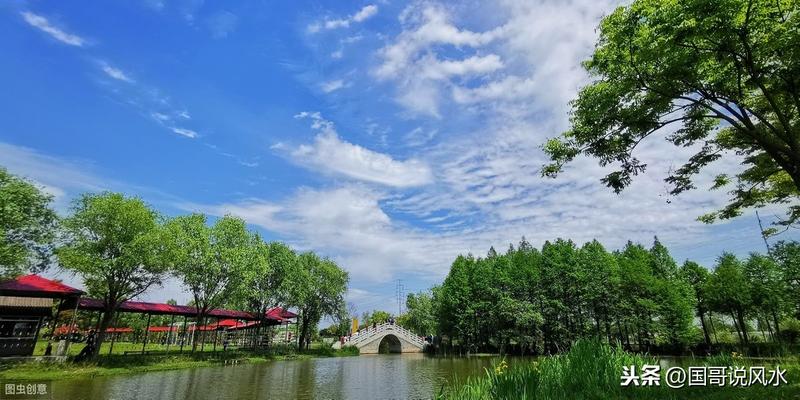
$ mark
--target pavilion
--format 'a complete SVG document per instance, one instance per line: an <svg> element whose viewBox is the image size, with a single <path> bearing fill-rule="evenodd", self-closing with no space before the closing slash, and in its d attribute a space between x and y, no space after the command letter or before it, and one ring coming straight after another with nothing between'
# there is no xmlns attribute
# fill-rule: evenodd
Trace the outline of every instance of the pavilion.
<svg viewBox="0 0 800 400"><path fill-rule="evenodd" d="M0 283L0 357L19 356L32 356L44 318L52 318L54 300L58 299L62 306L65 302L77 300L84 292L55 281L44 278L37 275L25 275L13 280Z"/></svg>
<svg viewBox="0 0 800 400"><path fill-rule="evenodd" d="M68 334L75 332L75 313L69 326L55 327L56 318L52 315L53 299L60 299L56 313L65 310L98 312L97 327L105 309L104 300L81 297L85 292L37 275L26 275L10 281L0 284L0 356L31 356L44 318L50 318L54 323L53 332L63 331ZM117 313L135 313L147 316L147 326L144 331L141 353L144 353L151 333L161 335L169 350L170 344L176 342L179 335L183 335L180 345L181 351L186 343L191 345L192 336L188 334L196 330L203 332L214 331L214 350L217 344L218 332L224 332L233 336L238 342L243 343L249 340L247 331L251 333L254 340L258 328L262 326L275 326L284 324L288 324L298 315L279 307L273 307L261 316L242 311L223 309L211 309L206 316L214 322L201 326L189 325L188 318L199 318L199 310L194 306L132 301L124 301L117 309ZM134 333L132 328L111 326L105 330L111 337L110 353L113 349L114 342L122 335ZM166 315L172 317L168 326L150 326L152 315ZM175 317L183 317L182 329L175 325ZM202 336L205 345L205 332Z"/></svg>

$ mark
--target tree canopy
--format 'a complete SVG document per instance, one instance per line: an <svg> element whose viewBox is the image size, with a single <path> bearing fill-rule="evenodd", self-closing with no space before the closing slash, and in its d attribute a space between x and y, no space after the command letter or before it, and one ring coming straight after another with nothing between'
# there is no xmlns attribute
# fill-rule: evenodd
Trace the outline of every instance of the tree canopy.
<svg viewBox="0 0 800 400"><path fill-rule="evenodd" d="M0 278L9 278L28 270L43 270L49 261L53 243L57 229L57 215L49 208L52 197L30 182L8 173L4 168L0 168Z"/></svg>
<svg viewBox="0 0 800 400"><path fill-rule="evenodd" d="M800 207L795 203L800 185L800 28L800 3L796 0L637 0L605 17L599 27L600 36L592 57L583 64L594 80L580 91L572 105L570 130L546 143L543 148L552 161L541 173L554 177L569 162L580 154L596 158L601 165L614 167L601 181L617 192L623 190L647 165L634 154L639 143L661 137L676 146L691 147L695 152L684 165L671 171L666 178L674 195L695 188L694 177L711 163L723 157L741 157L741 170L716 176L713 188L732 187L730 203L721 210L701 217L704 222L739 216L745 208L790 202L788 216L780 223L787 225L800 218Z"/></svg>
<svg viewBox="0 0 800 400"><path fill-rule="evenodd" d="M229 216L218 219L212 226L208 225L205 215L199 214L175 217L165 224L168 250L167 258L174 273L191 293L199 315L199 321L202 323L210 310L221 306L232 299L243 290L248 279L248 271L252 268L266 268L266 255L259 252L261 239L249 232L243 220ZM196 339L193 343L193 350L198 344ZM250 281L256 280L250 276Z"/></svg>
<svg viewBox="0 0 800 400"><path fill-rule="evenodd" d="M163 257L164 253L162 232L158 220L158 214L138 198L130 198L118 193L85 194L75 201L72 215L62 221L65 234L63 245L56 250L61 267L80 275L90 295L104 300L104 311L98 335L96 351L102 342L105 332L121 303L139 295L155 285L160 285L167 270Z"/></svg>

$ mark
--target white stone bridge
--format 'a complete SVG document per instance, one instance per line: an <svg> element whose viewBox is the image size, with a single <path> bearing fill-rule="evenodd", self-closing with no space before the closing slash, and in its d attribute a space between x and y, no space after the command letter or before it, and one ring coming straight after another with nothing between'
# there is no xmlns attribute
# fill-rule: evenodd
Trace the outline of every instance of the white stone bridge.
<svg viewBox="0 0 800 400"><path fill-rule="evenodd" d="M344 342L343 346L355 346L359 348L361 354L377 354L382 346L390 353L417 353L422 352L426 344L425 340L412 332L395 324L385 323L376 326L361 330L357 335L353 335L347 338ZM338 342L334 343L334 348L340 348L343 343Z"/></svg>

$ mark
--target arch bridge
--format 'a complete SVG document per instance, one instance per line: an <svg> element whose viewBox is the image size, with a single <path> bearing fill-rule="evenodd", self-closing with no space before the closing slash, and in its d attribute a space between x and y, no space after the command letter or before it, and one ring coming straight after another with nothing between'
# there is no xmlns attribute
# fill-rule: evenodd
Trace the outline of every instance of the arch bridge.
<svg viewBox="0 0 800 400"><path fill-rule="evenodd" d="M357 335L353 335L349 337L344 341L343 346L355 346L359 348L361 354L375 354L379 353L382 347L390 353L417 353L422 352L426 344L425 340L412 332L395 324L385 323L376 326L361 330ZM336 342L334 347L338 348L342 346L341 342Z"/></svg>

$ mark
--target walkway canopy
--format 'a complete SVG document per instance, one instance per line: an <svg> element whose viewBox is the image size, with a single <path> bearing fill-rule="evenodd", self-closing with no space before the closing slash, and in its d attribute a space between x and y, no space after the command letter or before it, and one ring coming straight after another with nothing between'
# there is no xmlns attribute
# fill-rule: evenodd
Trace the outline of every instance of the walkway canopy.
<svg viewBox="0 0 800 400"><path fill-rule="evenodd" d="M162 303L157 303L130 301L126 301L121 304L117 310L120 312L150 314L153 315L170 315L192 317L197 317L199 313L198 309L193 306L173 305ZM256 316L246 312L233 310L221 309L215 309L208 312L208 317L217 318L234 319L250 321L259 320ZM91 311L104 311L105 307L104 301L99 299L81 298L78 302L77 308L80 310ZM62 308L69 309L75 306L75 303L62 305Z"/></svg>
<svg viewBox="0 0 800 400"><path fill-rule="evenodd" d="M274 307L265 312L268 319L286 320L296 318L298 315L290 311L284 309L280 307Z"/></svg>
<svg viewBox="0 0 800 400"><path fill-rule="evenodd" d="M30 297L56 298L62 299L81 296L85 292L56 281L47 279L32 273L6 282L0 283L0 295L5 296Z"/></svg>

